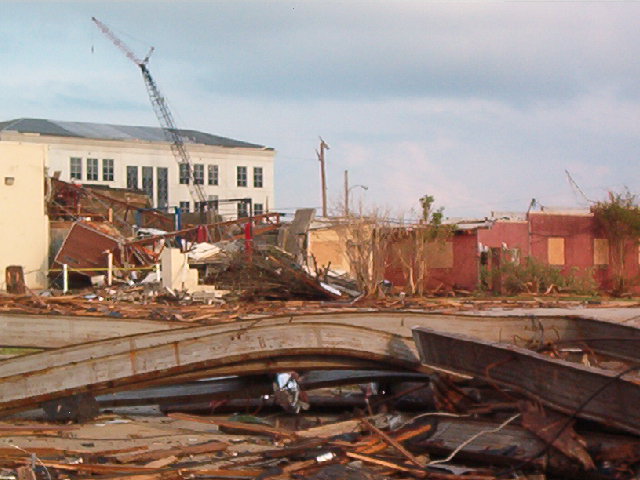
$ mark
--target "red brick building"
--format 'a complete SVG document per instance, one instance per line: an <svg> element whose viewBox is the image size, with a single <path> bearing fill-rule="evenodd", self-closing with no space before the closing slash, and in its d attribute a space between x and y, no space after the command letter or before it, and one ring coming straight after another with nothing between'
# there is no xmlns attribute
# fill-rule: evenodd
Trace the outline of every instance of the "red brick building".
<svg viewBox="0 0 640 480"><path fill-rule="evenodd" d="M593 213L586 211L570 211L534 211L515 219L499 218L491 221L462 225L440 250L430 264L425 277L425 290L432 290L436 288L474 290L480 286L482 265L488 272L495 271L506 262L522 263L529 256L542 264L557 267L564 276L571 275L576 278L593 278L601 290L605 291L613 289L616 277L622 274L631 292L640 293L640 277L639 250L636 243L630 242L625 246L624 271L620 268L620 259L616 249L610 246L605 234L599 227ZM407 269L398 258L398 252L403 252L402 241L398 241L389 250L386 277L397 286L407 285ZM500 289L499 281L494 287Z"/></svg>

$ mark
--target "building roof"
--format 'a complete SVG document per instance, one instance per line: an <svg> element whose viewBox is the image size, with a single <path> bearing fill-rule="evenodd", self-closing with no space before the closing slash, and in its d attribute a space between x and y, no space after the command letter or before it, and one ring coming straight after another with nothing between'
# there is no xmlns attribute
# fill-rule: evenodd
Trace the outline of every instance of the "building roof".
<svg viewBox="0 0 640 480"><path fill-rule="evenodd" d="M32 133L47 136L53 136L108 140L136 140L154 142L167 142L163 129L155 127L113 125L109 124L82 122L69 122L44 119L21 118L0 123L0 131L13 131L21 133ZM200 144L233 148L257 148L266 149L263 145L249 143L194 130L184 130L180 129L179 132L186 143Z"/></svg>

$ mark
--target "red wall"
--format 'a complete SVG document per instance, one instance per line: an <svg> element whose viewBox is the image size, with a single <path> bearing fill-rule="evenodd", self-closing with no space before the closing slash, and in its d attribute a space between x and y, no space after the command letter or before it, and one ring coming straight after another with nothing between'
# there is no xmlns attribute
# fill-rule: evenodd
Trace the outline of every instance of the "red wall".
<svg viewBox="0 0 640 480"><path fill-rule="evenodd" d="M559 237L564 239L565 262L562 271L565 275L572 274L578 276L593 275L601 289L608 290L612 288L617 270L614 266L616 258L613 252L614 246L610 244L610 254L609 265L601 266L594 266L594 238L605 238L592 214L579 214L536 212L529 212L529 221L496 221L491 228L457 232L452 238L454 268L430 269L425 283L428 291L443 286L447 289L456 288L474 291L478 287L479 277L479 265L478 242L487 247L500 248L505 244L508 249L519 248L521 253L520 258L524 260L529 255L543 264L548 264L548 238ZM640 269L637 244L630 241L625 258L625 277L628 281L630 291L640 294ZM404 286L406 282L401 265L392 252L399 245L392 245L387 256L386 278L398 286Z"/></svg>
<svg viewBox="0 0 640 480"><path fill-rule="evenodd" d="M472 291L477 289L479 280L478 249L478 240L477 231L471 231L457 232L450 240L453 244L453 268L430 268L427 273L424 287L428 290L444 287L444 290L459 289ZM398 244L390 245L390 250L386 260L385 278L392 282L394 286L404 287L407 282L400 262L393 254L394 248L399 248Z"/></svg>
<svg viewBox="0 0 640 480"><path fill-rule="evenodd" d="M562 272L569 273L573 267L584 269L593 266L594 246L593 240L596 236L595 222L592 215L549 214L542 212L532 212L529 216L531 228L531 253L534 258L546 264L548 259L548 239L552 237L561 237L565 239L565 264Z"/></svg>
<svg viewBox="0 0 640 480"><path fill-rule="evenodd" d="M521 259L529 255L529 224L525 221L496 221L491 228L478 230L478 241L485 246L493 248L501 248L504 242L508 249L518 248L521 253Z"/></svg>

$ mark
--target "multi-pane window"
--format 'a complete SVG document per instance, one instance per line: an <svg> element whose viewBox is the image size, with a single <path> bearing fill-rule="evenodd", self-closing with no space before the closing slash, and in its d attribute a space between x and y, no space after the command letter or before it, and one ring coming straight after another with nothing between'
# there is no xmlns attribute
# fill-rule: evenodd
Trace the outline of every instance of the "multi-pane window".
<svg viewBox="0 0 640 480"><path fill-rule="evenodd" d="M180 210L184 213L188 213L190 210L190 202L188 201L180 201L179 204Z"/></svg>
<svg viewBox="0 0 640 480"><path fill-rule="evenodd" d="M198 184L200 185L204 184L204 165L202 164L195 164L193 165L194 171L194 184Z"/></svg>
<svg viewBox="0 0 640 480"><path fill-rule="evenodd" d="M254 216L262 215L264 212L264 208L262 203L255 203L253 207L253 210Z"/></svg>
<svg viewBox="0 0 640 480"><path fill-rule="evenodd" d="M218 212L218 195L210 195L208 196L209 210Z"/></svg>
<svg viewBox="0 0 640 480"><path fill-rule="evenodd" d="M248 217L249 212L248 211L248 203L244 201L242 201L237 203L237 214L238 218L243 218Z"/></svg>
<svg viewBox="0 0 640 480"><path fill-rule="evenodd" d="M253 170L253 186L256 188L262 188L263 186L263 168L261 167L254 167Z"/></svg>
<svg viewBox="0 0 640 480"><path fill-rule="evenodd" d="M148 166L144 166L142 169L142 188L144 192L148 195L151 200L153 199L154 186L153 177L153 167Z"/></svg>
<svg viewBox="0 0 640 480"><path fill-rule="evenodd" d="M189 184L189 165L186 163L180 163L179 166L179 183L182 184Z"/></svg>
<svg viewBox="0 0 640 480"><path fill-rule="evenodd" d="M156 204L157 208L165 209L168 205L168 168L164 167L156 167L157 187L157 195Z"/></svg>
<svg viewBox="0 0 640 480"><path fill-rule="evenodd" d="M114 179L114 160L112 159L103 159L102 162L103 169L102 176L102 180L105 181L113 181Z"/></svg>
<svg viewBox="0 0 640 480"><path fill-rule="evenodd" d="M127 166L127 188L130 189L138 189L138 167L136 166Z"/></svg>
<svg viewBox="0 0 640 480"><path fill-rule="evenodd" d="M203 212L208 210L208 202L206 201L201 201L203 202L197 201L199 202L194 202L195 213L196 212Z"/></svg>
<svg viewBox="0 0 640 480"><path fill-rule="evenodd" d="M70 157L70 178L75 179L82 180L82 159L78 157Z"/></svg>
<svg viewBox="0 0 640 480"><path fill-rule="evenodd" d="M240 187L246 187L247 185L247 167L245 166L237 166L237 186Z"/></svg>
<svg viewBox="0 0 640 480"><path fill-rule="evenodd" d="M87 164L86 179L89 180L97 181L99 176L99 163L97 158L87 158L86 163Z"/></svg>
<svg viewBox="0 0 640 480"><path fill-rule="evenodd" d="M208 184L211 185L219 185L219 170L218 165L208 165Z"/></svg>

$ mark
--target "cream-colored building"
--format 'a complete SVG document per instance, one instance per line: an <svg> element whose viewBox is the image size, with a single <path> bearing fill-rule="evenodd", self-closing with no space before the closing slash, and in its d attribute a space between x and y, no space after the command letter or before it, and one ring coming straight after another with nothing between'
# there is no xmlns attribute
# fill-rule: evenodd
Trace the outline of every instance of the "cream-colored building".
<svg viewBox="0 0 640 480"><path fill-rule="evenodd" d="M48 267L48 251L49 227L45 204L45 178L46 146L9 141L1 141L0 146L0 217L0 289L5 289L5 270L8 265L18 265L23 267L26 283L29 288L46 288L46 274Z"/></svg>
<svg viewBox="0 0 640 480"><path fill-rule="evenodd" d="M45 149L45 164L51 175L58 171L62 180L121 188L136 188L144 191L151 197L153 206L160 208L182 207L184 211L193 211L199 207L190 192L188 169L182 168L172 152L170 143L166 140L162 129L153 127L140 127L24 118L0 123L0 143L11 142L39 145ZM265 213L274 207L274 149L193 130L181 130L194 170L195 181L201 185L207 201L220 200L219 211L227 219L247 214L243 202L223 202L228 199L251 199L254 214Z"/></svg>

